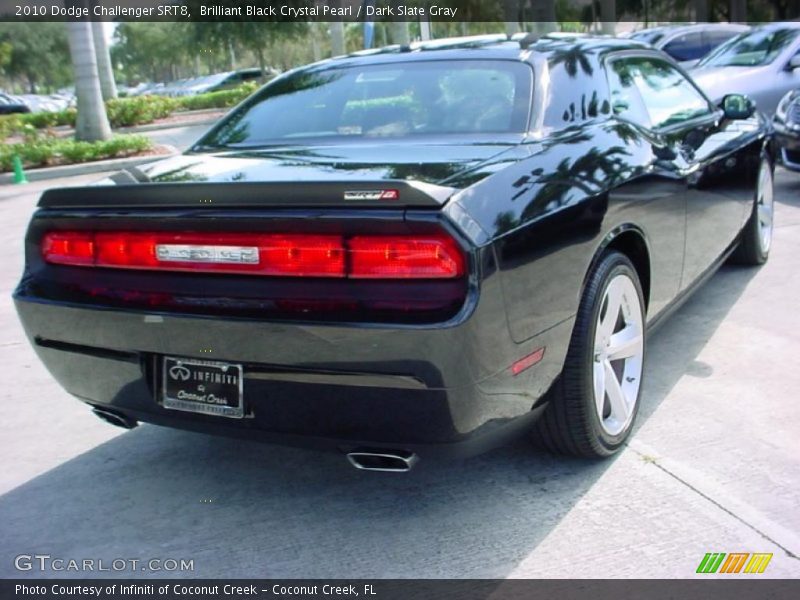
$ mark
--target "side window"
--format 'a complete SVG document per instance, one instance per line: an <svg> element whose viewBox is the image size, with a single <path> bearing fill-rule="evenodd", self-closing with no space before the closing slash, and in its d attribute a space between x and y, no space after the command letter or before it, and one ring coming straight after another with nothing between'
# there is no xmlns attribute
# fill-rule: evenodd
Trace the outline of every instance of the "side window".
<svg viewBox="0 0 800 600"><path fill-rule="evenodd" d="M732 31L710 31L706 33L706 38L709 52L728 40L738 34L738 32Z"/></svg>
<svg viewBox="0 0 800 600"><path fill-rule="evenodd" d="M649 128L651 124L649 114L641 96L629 72L631 68L627 66L631 59L620 59L613 62L609 71L609 87L612 113L639 125Z"/></svg>
<svg viewBox="0 0 800 600"><path fill-rule="evenodd" d="M618 60L611 64L614 74L623 90L635 88L638 92L648 115L651 126L655 128L664 127L684 122L710 113L711 109L708 102L696 88L678 71L668 63L660 59L647 57L632 57Z"/></svg>
<svg viewBox="0 0 800 600"><path fill-rule="evenodd" d="M708 52L701 32L692 32L681 35L667 43L662 49L677 61L685 61L696 60L703 57Z"/></svg>

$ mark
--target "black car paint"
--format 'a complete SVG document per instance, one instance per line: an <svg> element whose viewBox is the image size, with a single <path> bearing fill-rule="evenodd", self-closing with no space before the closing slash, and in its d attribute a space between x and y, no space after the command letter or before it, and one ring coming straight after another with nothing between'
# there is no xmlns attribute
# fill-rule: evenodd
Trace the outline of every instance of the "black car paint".
<svg viewBox="0 0 800 600"><path fill-rule="evenodd" d="M113 409L132 418L184 428L273 441L349 449L366 446L450 453L462 448L481 449L493 435L520 427L543 409L547 391L562 369L585 277L599 254L610 246L630 253L641 272L649 324L657 321L731 250L751 208L759 160L772 152L769 129L757 118L729 122L718 112L701 121L657 134L611 115L603 61L619 52L654 53L635 43L619 41L542 41L525 51L513 43L413 52L396 51L343 59L339 62L463 59L527 60L537 74L529 133L500 139L424 139L387 144L331 143L308 147L204 152L199 145L184 156L120 177L123 186L54 191L45 195L26 238L27 266L14 300L29 338L54 377L69 391L88 403ZM276 225L294 228L347 227L358 221L389 229L417 222L439 224L459 239L471 261L465 305L445 319L431 323L331 322L247 315L216 317L213 310L190 314L142 306L124 308L66 296L64 287L95 273L43 264L38 252L41 234L49 227L249 228ZM248 417L239 421L165 410L159 403L159 357L165 355L225 360L245 364ZM379 188L428 185L419 202L368 205L342 201L341 190L379 184ZM175 279L174 287L217 298L226 286L245 282L187 275ZM152 286L159 277L129 273L101 273L105 285ZM515 361L543 347L543 360L515 377L509 369ZM308 193L258 205L259 188L267 199L323 185L324 199ZM90 200L107 196L107 206Z"/></svg>

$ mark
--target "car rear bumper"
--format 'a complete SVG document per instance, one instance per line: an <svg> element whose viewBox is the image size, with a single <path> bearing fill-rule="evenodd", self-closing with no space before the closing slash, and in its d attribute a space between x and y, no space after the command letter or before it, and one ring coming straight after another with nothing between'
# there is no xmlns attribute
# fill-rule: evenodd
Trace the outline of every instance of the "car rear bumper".
<svg viewBox="0 0 800 600"><path fill-rule="evenodd" d="M462 322L445 327L360 326L286 323L150 313L70 305L25 296L18 290L14 301L27 334L36 352L58 382L69 392L91 405L108 409L137 420L197 431L296 445L348 450L360 447L396 448L423 453L462 454L483 451L513 434L540 411L542 397L560 371L573 320L569 319L521 344L511 342L499 294L484 294L480 305ZM239 363L244 367L245 419L235 419L171 410L161 404L161 360L164 355ZM540 348L545 348L542 360L516 376L509 365Z"/></svg>

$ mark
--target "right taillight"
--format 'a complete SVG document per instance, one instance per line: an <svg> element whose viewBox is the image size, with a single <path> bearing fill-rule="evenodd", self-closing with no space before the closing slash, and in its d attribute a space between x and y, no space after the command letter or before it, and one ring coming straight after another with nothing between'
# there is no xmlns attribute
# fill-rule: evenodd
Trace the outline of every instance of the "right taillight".
<svg viewBox="0 0 800 600"><path fill-rule="evenodd" d="M457 278L464 274L464 261L463 254L453 239L444 235L432 235L427 237L411 236L357 236L348 240L347 245L350 255L349 277L363 279L442 279Z"/></svg>
<svg viewBox="0 0 800 600"><path fill-rule="evenodd" d="M391 235L357 235L353 236L297 234L193 232L89 231L50 231L44 236L41 246L43 259L51 264L159 271L177 271L203 273L235 273L246 275L367 279L456 279L465 274L465 256L454 239L443 233Z"/></svg>

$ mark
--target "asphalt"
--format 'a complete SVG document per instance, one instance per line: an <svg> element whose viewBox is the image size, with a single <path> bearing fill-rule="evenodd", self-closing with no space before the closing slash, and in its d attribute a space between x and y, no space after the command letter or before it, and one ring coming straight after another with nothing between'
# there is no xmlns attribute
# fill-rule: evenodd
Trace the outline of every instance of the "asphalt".
<svg viewBox="0 0 800 600"><path fill-rule="evenodd" d="M358 472L340 456L211 437L145 425L126 433L102 422L55 384L31 350L16 319L10 297L22 266L22 236L38 193L50 185L72 185L96 179L98 175L0 189L0 247L5 251L0 266L0 346L3 465L0 475L0 577L84 576L306 577L511 577L688 578L707 552L762 552L774 555L762 577L800 578L800 368L800 310L800 175L778 172L776 226L772 258L763 268L724 267L650 339L641 408L634 439L615 459L591 463L535 451L523 440L480 457L458 462L423 461L406 475ZM35 554L67 559L193 559L192 572L124 570L120 572L17 571L14 557Z"/></svg>

